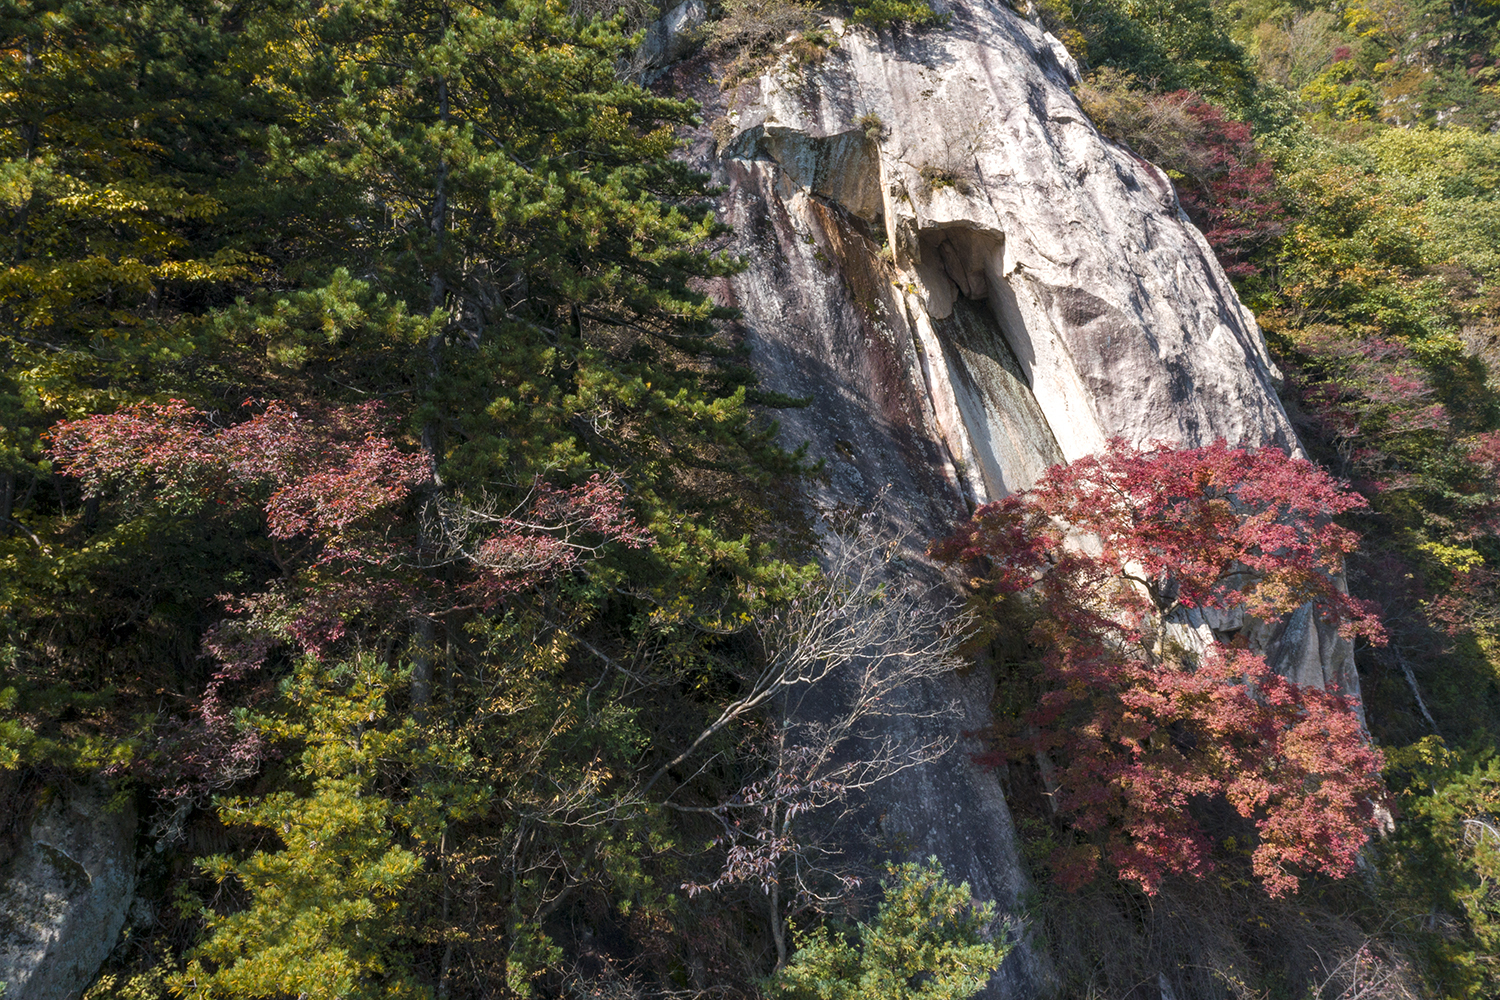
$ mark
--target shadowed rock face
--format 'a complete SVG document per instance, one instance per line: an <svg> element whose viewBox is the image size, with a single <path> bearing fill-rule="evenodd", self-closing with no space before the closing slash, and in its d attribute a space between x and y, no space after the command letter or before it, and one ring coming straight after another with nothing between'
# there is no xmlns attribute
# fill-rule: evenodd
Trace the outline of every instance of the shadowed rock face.
<svg viewBox="0 0 1500 1000"><path fill-rule="evenodd" d="M724 94L703 59L676 66L661 84L702 101L707 126L690 136L689 158L724 186L721 215L749 269L715 288L718 299L743 310L743 334L767 389L812 399L807 409L777 414L788 446L806 442L827 471L809 497L816 505L868 505L885 489L888 517L910 533L909 572L928 573L920 549L977 504L1026 488L1050 465L1098 451L1111 438L1194 447L1215 441L1299 448L1274 389L1275 372L1258 329L1159 169L1099 136L1070 93L1078 71L1062 46L997 0L967 0L952 7L949 27L914 33L829 24L833 44L818 65L781 66ZM938 857L980 895L1012 907L1025 884L1009 813L997 782L961 750L895 777L868 803L865 836ZM1301 680L1355 684L1350 654L1309 620L1263 636L1271 662ZM918 697L963 704L962 731L985 724L991 690L978 674L947 679ZM1023 946L1010 958L986 996L1034 996L1047 975L1041 958Z"/></svg>
<svg viewBox="0 0 1500 1000"><path fill-rule="evenodd" d="M136 877L133 849L135 821L133 810L110 811L99 792L82 788L56 792L38 807L28 834L13 857L0 867L0 982L5 983L4 1000L66 1000L81 995L115 945L134 897Z"/></svg>

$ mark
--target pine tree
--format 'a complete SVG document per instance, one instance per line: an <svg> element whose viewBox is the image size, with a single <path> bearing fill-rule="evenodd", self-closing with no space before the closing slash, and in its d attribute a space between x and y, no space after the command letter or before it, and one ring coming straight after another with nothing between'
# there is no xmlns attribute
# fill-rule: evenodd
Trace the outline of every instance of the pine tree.
<svg viewBox="0 0 1500 1000"><path fill-rule="evenodd" d="M993 926L994 903L975 904L966 882L954 887L934 857L925 864L890 864L883 898L873 919L846 936L821 926L808 935L790 963L771 982L773 995L795 1000L853 1000L874 996L887 1000L966 1000L983 988L1011 950L1005 926Z"/></svg>
<svg viewBox="0 0 1500 1000"><path fill-rule="evenodd" d="M256 792L220 805L224 822L273 830L281 844L211 862L206 871L248 895L251 915L204 913L206 936L177 988L206 996L270 996L288 983L355 996L455 989L455 968L525 991L554 955L548 920L590 893L665 914L675 821L658 804L687 776L641 785L690 743L718 698L718 659L744 623L755 586L801 578L762 559L771 532L763 487L802 468L750 408L763 397L701 284L739 266L708 248L719 234L703 179L669 157L694 107L619 81L615 67L629 44L619 21L578 22L558 3L281 2L233 7L160 2L119 17L180 27L138 43L162 50L162 70L111 83L156 127L145 171L208 205L167 244L223 265L195 285L173 285L167 265L127 301L151 336L139 350L101 352L109 319L76 308L67 314L92 366L34 411L31 468L47 475L57 504L28 514L16 550L31 575L59 580L10 597L10 636L31 657L30 629L69 605L106 635L128 603L161 609L152 633L174 653L122 693L79 636L60 646L93 675L37 662L18 693L29 728L4 734L18 760L56 759L63 708L43 697L61 679L98 709L80 766L107 758L157 794L156 830L170 846L206 798L270 766ZM144 692L167 687L177 699L168 713L131 715ZM488 789L489 812L451 807L456 788ZM184 111L195 100L234 104L217 123ZM735 733L701 748L733 758ZM70 156L89 135L54 140Z"/></svg>
<svg viewBox="0 0 1500 1000"><path fill-rule="evenodd" d="M84 502L52 469L43 452L50 423L223 378L199 360L200 323L206 311L258 278L260 260L232 237L240 221L232 198L247 133L276 103L248 92L224 25L230 15L213 3L93 3L62 0L17 0L0 5L0 224L4 257L0 262L0 651L0 684L17 716L8 754L53 767L121 759L138 733L135 698L163 688L177 693L182 674L192 675L198 603L211 601L223 575L245 569L245 559L187 522L168 520L101 521L96 502ZM64 713L81 713L69 738L61 738L55 723Z"/></svg>

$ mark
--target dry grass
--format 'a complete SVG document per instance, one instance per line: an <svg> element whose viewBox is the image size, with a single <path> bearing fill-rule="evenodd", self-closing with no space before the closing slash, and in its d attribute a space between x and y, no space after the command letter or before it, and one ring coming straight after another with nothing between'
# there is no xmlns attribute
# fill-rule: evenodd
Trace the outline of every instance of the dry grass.
<svg viewBox="0 0 1500 1000"><path fill-rule="evenodd" d="M1110 138L1127 145L1138 154L1159 165L1169 167L1199 181L1212 170L1201 123L1187 111L1188 99L1183 95L1152 93L1131 75L1107 67L1096 70L1075 90L1080 104L1099 130Z"/></svg>
<svg viewBox="0 0 1500 1000"><path fill-rule="evenodd" d="M816 41L808 42L803 36L812 30L817 10L814 4L800 0L725 0L722 19L712 23L708 30L708 47L711 54L725 64L724 81L726 85L750 75L771 62L789 36L798 35L798 41L816 46ZM814 54L800 51L795 54L796 62L809 62Z"/></svg>

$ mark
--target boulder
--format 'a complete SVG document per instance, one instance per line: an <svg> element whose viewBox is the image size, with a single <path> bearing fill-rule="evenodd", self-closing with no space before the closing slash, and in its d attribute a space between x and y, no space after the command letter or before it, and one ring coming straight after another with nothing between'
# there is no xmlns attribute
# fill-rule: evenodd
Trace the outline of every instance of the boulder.
<svg viewBox="0 0 1500 1000"><path fill-rule="evenodd" d="M699 41L699 30L707 21L707 7L704 0L682 0L645 27L645 37L631 58L625 74L644 80L649 80L660 74L663 69L686 55Z"/></svg>
<svg viewBox="0 0 1500 1000"><path fill-rule="evenodd" d="M133 902L136 883L134 849L135 817L133 807L113 805L104 789L78 786L45 793L17 850L0 864L0 982L5 983L4 1000L71 1000L81 995L116 944Z"/></svg>

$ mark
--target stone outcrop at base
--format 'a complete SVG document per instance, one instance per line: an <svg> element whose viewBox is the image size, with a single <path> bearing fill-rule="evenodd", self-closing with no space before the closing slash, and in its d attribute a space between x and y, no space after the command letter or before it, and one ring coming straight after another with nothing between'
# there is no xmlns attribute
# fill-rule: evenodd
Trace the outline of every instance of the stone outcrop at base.
<svg viewBox="0 0 1500 1000"><path fill-rule="evenodd" d="M135 815L130 805L113 809L102 791L83 787L47 791L37 807L28 831L12 857L0 862L0 982L5 983L4 1000L72 1000L82 994L116 944L134 898L137 877L134 853Z"/></svg>

